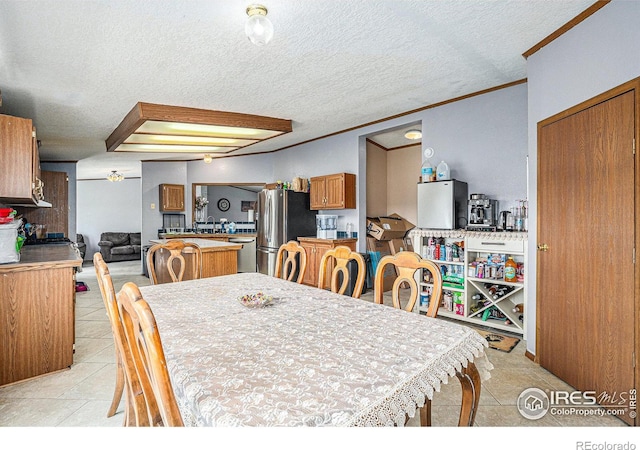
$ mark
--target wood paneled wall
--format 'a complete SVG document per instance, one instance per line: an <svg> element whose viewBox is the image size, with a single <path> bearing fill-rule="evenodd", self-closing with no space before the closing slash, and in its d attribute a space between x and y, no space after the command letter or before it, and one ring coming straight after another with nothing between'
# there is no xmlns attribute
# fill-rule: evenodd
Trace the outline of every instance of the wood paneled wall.
<svg viewBox="0 0 640 450"><path fill-rule="evenodd" d="M47 226L47 233L63 233L66 238L69 234L68 225L69 204L68 197L68 178L66 172L41 171L41 175L44 186L44 200L52 204L52 208L33 208L17 207L18 213L23 214L25 221L34 224L41 224Z"/></svg>

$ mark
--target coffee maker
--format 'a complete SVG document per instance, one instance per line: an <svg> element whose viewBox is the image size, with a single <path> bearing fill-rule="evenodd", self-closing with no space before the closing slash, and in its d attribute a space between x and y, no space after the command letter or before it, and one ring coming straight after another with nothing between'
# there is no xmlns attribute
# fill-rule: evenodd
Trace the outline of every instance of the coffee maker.
<svg viewBox="0 0 640 450"><path fill-rule="evenodd" d="M468 203L468 223L466 228L469 229L479 231L496 231L497 226L498 206L497 201L489 198L484 194L471 194Z"/></svg>

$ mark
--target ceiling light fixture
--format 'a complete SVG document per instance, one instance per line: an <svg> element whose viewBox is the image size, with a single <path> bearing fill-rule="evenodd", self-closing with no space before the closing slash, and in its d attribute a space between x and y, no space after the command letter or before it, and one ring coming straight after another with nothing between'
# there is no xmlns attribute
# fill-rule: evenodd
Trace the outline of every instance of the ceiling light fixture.
<svg viewBox="0 0 640 450"><path fill-rule="evenodd" d="M413 140L421 139L422 135L421 131L416 129L412 129L410 130L409 130L404 134L405 138Z"/></svg>
<svg viewBox="0 0 640 450"><path fill-rule="evenodd" d="M203 160L206 164L210 164L212 161L212 156L209 154L205 154Z"/></svg>
<svg viewBox="0 0 640 450"><path fill-rule="evenodd" d="M124 180L125 177L121 174L116 172L118 171L114 170L107 176L107 180L108 180L111 182L118 182Z"/></svg>
<svg viewBox="0 0 640 450"><path fill-rule="evenodd" d="M292 120L238 113L145 103L140 102L136 104L106 140L107 152L193 153L220 153L224 154L233 152L239 149L292 131Z"/></svg>
<svg viewBox="0 0 640 450"><path fill-rule="evenodd" d="M271 21L266 17L268 12L267 8L265 6L258 4L252 4L245 9L248 16L249 16L245 24L245 32L250 41L254 44L260 46L264 46L272 39L274 31Z"/></svg>

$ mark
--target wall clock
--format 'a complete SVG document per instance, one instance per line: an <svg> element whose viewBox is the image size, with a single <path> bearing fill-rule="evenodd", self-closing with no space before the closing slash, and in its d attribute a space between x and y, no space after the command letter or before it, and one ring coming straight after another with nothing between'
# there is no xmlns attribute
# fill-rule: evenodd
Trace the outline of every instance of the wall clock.
<svg viewBox="0 0 640 450"><path fill-rule="evenodd" d="M217 206L220 211L221 211L225 212L229 210L230 206L229 200L225 198L222 198L218 201Z"/></svg>

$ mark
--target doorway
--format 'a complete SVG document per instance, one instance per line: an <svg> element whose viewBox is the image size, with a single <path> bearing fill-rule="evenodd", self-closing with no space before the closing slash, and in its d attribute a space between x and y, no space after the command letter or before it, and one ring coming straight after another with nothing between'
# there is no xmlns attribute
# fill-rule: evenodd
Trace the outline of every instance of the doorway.
<svg viewBox="0 0 640 450"><path fill-rule="evenodd" d="M398 214L412 223L416 223L417 211L417 191L416 184L420 178L420 170L422 163L422 139L414 137L410 138L405 137L408 133L422 130L422 122L414 122L397 127L380 131L366 137L366 217L386 216L393 213Z"/></svg>
<svg viewBox="0 0 640 450"><path fill-rule="evenodd" d="M538 128L538 194L537 337L536 352L540 365L579 391L594 391L599 403L606 407L629 406L629 395L635 388L635 361L638 276L635 259L637 229L635 200L639 189L637 182L634 145L638 130L638 95L640 83L637 79L539 123ZM628 423L635 424L635 412L628 408L626 414L617 416Z"/></svg>

